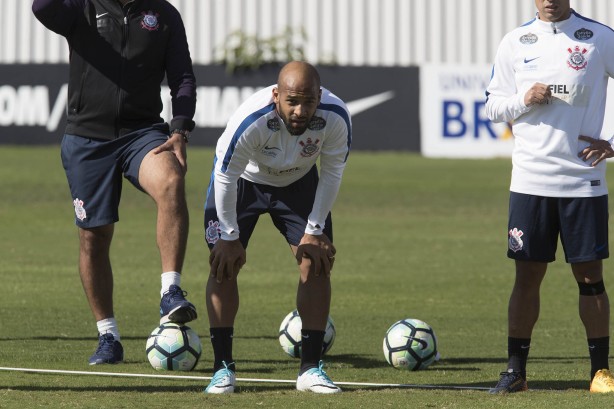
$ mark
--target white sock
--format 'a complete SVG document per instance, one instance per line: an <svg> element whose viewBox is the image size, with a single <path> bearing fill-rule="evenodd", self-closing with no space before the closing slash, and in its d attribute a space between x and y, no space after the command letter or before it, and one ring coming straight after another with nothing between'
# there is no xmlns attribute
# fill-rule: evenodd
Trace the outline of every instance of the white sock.
<svg viewBox="0 0 614 409"><path fill-rule="evenodd" d="M97 322L97 326L99 334L111 333L114 336L115 340L120 341L120 337L118 327L115 318L108 318L98 321Z"/></svg>
<svg viewBox="0 0 614 409"><path fill-rule="evenodd" d="M161 274L161 297L168 291L171 285L175 285L180 286L181 274L175 271L166 272Z"/></svg>

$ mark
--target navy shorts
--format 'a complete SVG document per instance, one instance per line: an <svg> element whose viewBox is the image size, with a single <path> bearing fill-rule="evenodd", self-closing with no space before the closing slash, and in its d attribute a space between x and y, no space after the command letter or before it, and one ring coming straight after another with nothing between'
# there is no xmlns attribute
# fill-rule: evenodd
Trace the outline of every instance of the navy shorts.
<svg viewBox="0 0 614 409"><path fill-rule="evenodd" d="M245 249L261 214L269 213L273 223L290 245L298 246L305 232L307 221L313 205L318 182L318 173L315 165L305 176L290 185L283 187L277 187L253 183L240 177L237 184L237 220L239 228L239 239ZM206 199L204 218L205 236L207 244L211 249L221 236L214 225L218 220L215 204L214 181L212 176ZM330 212L325 223L324 233L332 242L332 222Z"/></svg>
<svg viewBox="0 0 614 409"><path fill-rule="evenodd" d="M511 192L509 206L508 239L508 257L517 260L544 262L551 262L555 260L555 254L559 237L565 254L565 260L569 263L579 263L609 258L608 227L608 196L573 198L558 198L529 195Z"/></svg>
<svg viewBox="0 0 614 409"><path fill-rule="evenodd" d="M141 162L148 152L165 142L168 138L168 125L160 124L153 127L138 130L113 140L103 140L65 134L61 144L61 156L70 189L75 210L75 224L82 228L91 228L114 223L119 220L119 213L118 209L122 190L122 175L141 191L143 190L139 184L138 178Z"/></svg>

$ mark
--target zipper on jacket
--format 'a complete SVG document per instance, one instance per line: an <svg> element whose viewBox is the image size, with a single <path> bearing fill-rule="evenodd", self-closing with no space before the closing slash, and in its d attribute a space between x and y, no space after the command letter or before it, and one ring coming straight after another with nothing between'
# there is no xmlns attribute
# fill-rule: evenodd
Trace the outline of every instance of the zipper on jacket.
<svg viewBox="0 0 614 409"><path fill-rule="evenodd" d="M124 13L122 31L122 37L120 53L121 59L121 63L119 72L117 96L118 97L115 126L115 136L116 138L120 137L121 123L121 116L123 97L122 84L123 82L125 62L125 51L127 46L129 34L129 18L130 12L133 2L129 2L127 9L122 8L122 12Z"/></svg>

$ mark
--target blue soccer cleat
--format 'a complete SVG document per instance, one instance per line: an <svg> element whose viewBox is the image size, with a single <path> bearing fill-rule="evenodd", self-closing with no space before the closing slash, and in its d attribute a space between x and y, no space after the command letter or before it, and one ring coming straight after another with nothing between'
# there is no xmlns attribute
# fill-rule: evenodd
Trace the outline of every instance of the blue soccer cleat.
<svg viewBox="0 0 614 409"><path fill-rule="evenodd" d="M115 364L123 361L123 347L121 343L115 339L113 335L109 333L99 334L99 344L97 349L93 355L89 359L89 365L110 364Z"/></svg>
<svg viewBox="0 0 614 409"><path fill-rule="evenodd" d="M223 365L224 367L216 371L209 384L204 391L204 393L213 394L229 394L234 392L235 387L236 377L234 371L233 371L227 367L233 363L228 365L223 361Z"/></svg>
<svg viewBox="0 0 614 409"><path fill-rule="evenodd" d="M160 303L160 325L169 322L182 324L193 320L197 318L196 307L185 299L187 292L183 291L178 285L171 285L168 291L164 293Z"/></svg>
<svg viewBox="0 0 614 409"><path fill-rule="evenodd" d="M296 389L300 391L309 391L322 394L333 394L343 392L340 388L334 384L323 369L323 363L321 360L318 367L310 369L299 376L296 383Z"/></svg>

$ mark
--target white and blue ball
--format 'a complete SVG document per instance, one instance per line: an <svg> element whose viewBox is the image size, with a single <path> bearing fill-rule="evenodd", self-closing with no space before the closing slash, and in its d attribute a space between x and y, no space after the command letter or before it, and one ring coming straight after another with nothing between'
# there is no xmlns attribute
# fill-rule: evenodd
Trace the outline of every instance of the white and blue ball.
<svg viewBox="0 0 614 409"><path fill-rule="evenodd" d="M302 322L297 310L294 310L287 315L283 320L279 329L279 342L284 352L290 356L296 358L301 358L302 334L301 336ZM329 315L327 322L324 339L322 347L322 355L326 354L332 346L336 336L336 330L332 319Z"/></svg>
<svg viewBox="0 0 614 409"><path fill-rule="evenodd" d="M191 371L197 364L202 352L202 347L200 339L195 331L187 326L169 322L161 325L152 331L147 340L146 345L146 351L148 359L153 368L157 370L182 371Z"/></svg>
<svg viewBox="0 0 614 409"><path fill-rule="evenodd" d="M394 323L387 331L383 341L383 352L388 363L397 369L402 369L414 371L427 368L431 364L439 359L437 338L432 327L423 321L417 319L407 318Z"/></svg>

